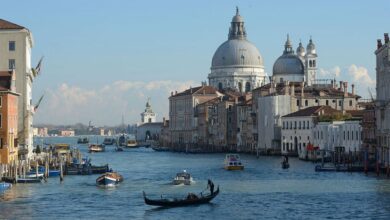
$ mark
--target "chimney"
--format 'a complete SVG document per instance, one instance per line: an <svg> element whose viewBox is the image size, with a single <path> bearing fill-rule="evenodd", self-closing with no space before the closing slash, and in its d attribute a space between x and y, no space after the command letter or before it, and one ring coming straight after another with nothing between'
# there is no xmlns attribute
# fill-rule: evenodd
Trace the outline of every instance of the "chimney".
<svg viewBox="0 0 390 220"><path fill-rule="evenodd" d="M340 85L339 90L342 91L343 85L343 81L340 81Z"/></svg>
<svg viewBox="0 0 390 220"><path fill-rule="evenodd" d="M289 81L285 81L284 84L285 95L288 95L289 93Z"/></svg>
<svg viewBox="0 0 390 220"><path fill-rule="evenodd" d="M292 82L290 87L291 91L290 94L291 96L295 96L295 87L294 82Z"/></svg>
<svg viewBox="0 0 390 220"><path fill-rule="evenodd" d="M343 85L344 83L344 97L347 97L348 95L348 82L344 82Z"/></svg>
<svg viewBox="0 0 390 220"><path fill-rule="evenodd" d="M377 49L379 49L383 46L382 45L381 39L377 39Z"/></svg>
<svg viewBox="0 0 390 220"><path fill-rule="evenodd" d="M301 82L301 98L305 97L304 96L304 82Z"/></svg>
<svg viewBox="0 0 390 220"><path fill-rule="evenodd" d="M352 95L355 95L355 85L353 84L351 85L352 89Z"/></svg>
<svg viewBox="0 0 390 220"><path fill-rule="evenodd" d="M384 37L385 43L386 45L389 41L389 37L388 33L384 33Z"/></svg>

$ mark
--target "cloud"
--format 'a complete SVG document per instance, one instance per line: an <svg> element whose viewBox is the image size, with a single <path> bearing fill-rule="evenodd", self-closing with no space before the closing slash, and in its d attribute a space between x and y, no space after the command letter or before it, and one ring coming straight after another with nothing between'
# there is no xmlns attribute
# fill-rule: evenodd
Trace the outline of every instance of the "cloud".
<svg viewBox="0 0 390 220"><path fill-rule="evenodd" d="M318 73L321 78L336 78L340 77L341 72L341 68L338 66L336 66L328 70L326 70L322 68L320 68Z"/></svg>
<svg viewBox="0 0 390 220"><path fill-rule="evenodd" d="M349 86L354 83L356 90L356 94L360 95L363 97L369 97L368 88L375 88L376 84L375 76L371 75L367 68L354 64L350 64L352 65L342 68L338 66L335 66L329 69L319 69L317 78L324 78L331 79L335 78L339 81L345 81L349 82Z"/></svg>
<svg viewBox="0 0 390 220"><path fill-rule="evenodd" d="M193 81L175 81L169 80L145 82L139 81L118 81L93 89L89 89L64 83L60 85L56 88L47 90L45 97L36 114L34 120L34 124L46 123L55 124L71 124L79 122L86 123L90 120L97 125L116 125L120 123L123 114L127 123L135 123L140 121L140 114L143 110L148 97L150 97L153 109L157 114L159 120L167 116L169 104L168 99L172 91L183 91L191 86L195 86L200 84Z"/></svg>

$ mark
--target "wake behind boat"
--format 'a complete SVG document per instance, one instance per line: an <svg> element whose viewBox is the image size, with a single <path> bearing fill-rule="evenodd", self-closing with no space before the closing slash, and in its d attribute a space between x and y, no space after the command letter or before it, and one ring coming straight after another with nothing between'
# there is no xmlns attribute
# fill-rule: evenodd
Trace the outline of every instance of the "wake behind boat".
<svg viewBox="0 0 390 220"><path fill-rule="evenodd" d="M206 195L200 194L201 195L192 194L194 193L189 193L185 198L181 199L176 198L168 199L151 199L147 197L145 192L143 192L144 202L148 205L166 207L175 207L193 205L203 204L208 203L213 199L219 194L219 186L218 186L216 191L213 191L214 186L212 182L210 180L209 183L209 187L211 182L213 188L210 188L210 194Z"/></svg>

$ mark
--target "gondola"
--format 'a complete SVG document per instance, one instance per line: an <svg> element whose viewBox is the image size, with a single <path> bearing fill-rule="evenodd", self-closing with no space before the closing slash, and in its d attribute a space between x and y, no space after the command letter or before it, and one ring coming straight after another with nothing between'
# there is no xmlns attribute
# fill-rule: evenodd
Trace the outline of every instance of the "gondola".
<svg viewBox="0 0 390 220"><path fill-rule="evenodd" d="M288 169L289 167L289 163L285 161L283 161L282 164L282 169Z"/></svg>
<svg viewBox="0 0 390 220"><path fill-rule="evenodd" d="M189 196L184 199L159 199L153 200L146 197L146 193L144 192L143 191L143 196L146 204L148 205L166 207L175 207L192 205L196 205L208 203L213 199L219 194L219 186L218 186L216 191L212 194L211 194L204 196L198 196L194 197L193 194L189 194Z"/></svg>

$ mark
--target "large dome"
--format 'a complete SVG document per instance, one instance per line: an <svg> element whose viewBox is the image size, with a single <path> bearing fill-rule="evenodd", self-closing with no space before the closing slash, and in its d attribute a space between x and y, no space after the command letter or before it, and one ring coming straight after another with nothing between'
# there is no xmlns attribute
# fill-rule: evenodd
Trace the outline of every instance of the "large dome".
<svg viewBox="0 0 390 220"><path fill-rule="evenodd" d="M300 58L294 54L284 54L278 58L275 62L273 68L273 75L282 75L289 74L304 75L304 66Z"/></svg>
<svg viewBox="0 0 390 220"><path fill-rule="evenodd" d="M224 67L237 66L244 66L263 67L263 60L261 55L257 48L250 42L244 39L232 39L225 42L221 45L219 47L214 54L212 61L212 68Z"/></svg>

